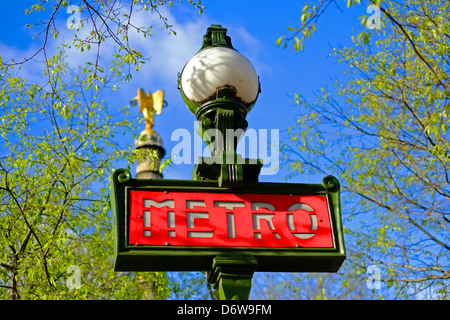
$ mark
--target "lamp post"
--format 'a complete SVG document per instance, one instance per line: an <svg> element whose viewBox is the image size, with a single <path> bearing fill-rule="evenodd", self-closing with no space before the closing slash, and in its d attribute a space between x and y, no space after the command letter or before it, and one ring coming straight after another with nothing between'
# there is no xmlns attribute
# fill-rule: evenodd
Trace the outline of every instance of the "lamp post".
<svg viewBox="0 0 450 320"><path fill-rule="evenodd" d="M256 72L249 60L233 48L230 37L226 35L227 30L219 25L213 25L208 28L200 50L185 66L178 79L178 84L182 97L188 108L196 117L199 122L198 132L211 152L211 157L201 158L198 164L194 167L193 176L194 180L217 180L219 187L226 186L240 187L244 182L257 182L262 163L259 159L244 159L236 153L237 143L244 133L248 125L246 118L247 114L252 108L255 103L260 92L260 83Z"/></svg>
<svg viewBox="0 0 450 320"><path fill-rule="evenodd" d="M188 108L196 117L199 123L197 131L205 142L211 153L211 157L199 159L199 163L195 166L192 175L194 180L217 180L218 186L236 188L242 187L244 183L256 183L263 163L258 159L243 159L236 151L238 141L243 136L248 124L246 120L247 114L253 107L261 90L258 76L250 61L233 47L230 37L226 35L227 30L219 25L211 25L203 39L203 45L197 54L186 64L178 78L178 85L183 99ZM215 289L219 299L223 300L238 299L248 299L251 288L251 281L258 262L252 257L230 255L232 256L219 256L214 259L212 267L208 274L208 281Z"/></svg>
<svg viewBox="0 0 450 320"><path fill-rule="evenodd" d="M244 159L236 153L237 143L248 126L246 116L254 105L260 92L259 79L251 63L233 47L225 29L213 24L204 36L202 48L184 67L178 78L179 89L188 108L196 117L199 124L198 131L211 152L211 157L202 157L193 171L193 180L176 180L132 178L128 169L114 170L110 187L110 198L115 231L114 235L115 271L208 271L208 283L214 287L216 297L222 300L249 298L253 273L257 271L284 272L337 272L346 257L341 217L340 182L332 176L326 176L320 184L295 184L258 182L258 178L262 163L259 159ZM138 147L151 149L161 145L146 143L155 136L152 129L154 113L159 114L164 103L162 96L156 92L151 95L139 90L137 100L146 121L146 129L139 135L144 143Z"/></svg>

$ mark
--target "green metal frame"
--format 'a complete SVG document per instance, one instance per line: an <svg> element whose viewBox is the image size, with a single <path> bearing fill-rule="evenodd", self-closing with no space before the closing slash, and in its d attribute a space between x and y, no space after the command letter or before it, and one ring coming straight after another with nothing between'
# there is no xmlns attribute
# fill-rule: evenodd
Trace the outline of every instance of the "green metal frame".
<svg viewBox="0 0 450 320"><path fill-rule="evenodd" d="M144 180L132 179L130 172L124 169L119 169L113 173L110 188L110 198L113 216L114 230L114 243L115 271L210 271L214 258L221 257L242 257L246 259L256 259L257 263L254 271L317 272L336 272L346 257L341 218L339 181L330 175L324 178L322 184L252 183L246 184L239 188L226 188L217 186L217 181L211 180L170 180L166 179ZM202 247L148 246L133 246L127 244L128 229L127 220L128 210L127 195L130 190L200 192L245 193L273 194L316 195L326 196L328 201L334 242L334 248L256 248Z"/></svg>

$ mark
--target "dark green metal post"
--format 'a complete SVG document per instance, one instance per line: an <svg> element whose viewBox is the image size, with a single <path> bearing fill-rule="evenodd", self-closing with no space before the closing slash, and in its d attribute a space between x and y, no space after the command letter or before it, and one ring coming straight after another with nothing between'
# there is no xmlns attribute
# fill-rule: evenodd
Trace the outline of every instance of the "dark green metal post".
<svg viewBox="0 0 450 320"><path fill-rule="evenodd" d="M257 260L252 257L226 256L218 256L213 261L212 267L208 274L208 282L215 290L216 299L221 300L248 300L251 289L251 281L257 266Z"/></svg>

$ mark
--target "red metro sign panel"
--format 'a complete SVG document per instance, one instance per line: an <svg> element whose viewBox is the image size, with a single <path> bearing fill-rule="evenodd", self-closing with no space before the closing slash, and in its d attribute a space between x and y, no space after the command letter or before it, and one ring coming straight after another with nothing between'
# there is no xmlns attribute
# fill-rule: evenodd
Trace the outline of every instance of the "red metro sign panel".
<svg viewBox="0 0 450 320"><path fill-rule="evenodd" d="M205 192L188 192L129 190L129 223L128 246L185 246L208 247L236 247L307 248L331 248L335 246L334 242L331 218L327 197L323 195L261 194L240 194Z"/></svg>
<svg viewBox="0 0 450 320"><path fill-rule="evenodd" d="M128 170L120 169L112 174L110 186L110 199L114 229L114 270L119 271L209 271L215 259L239 257L257 261L257 271L294 272L336 272L346 258L341 217L340 188L338 179L327 175L320 184L259 183L247 183L238 188L217 187L217 181L189 180L170 180L160 179L150 180L132 179Z"/></svg>

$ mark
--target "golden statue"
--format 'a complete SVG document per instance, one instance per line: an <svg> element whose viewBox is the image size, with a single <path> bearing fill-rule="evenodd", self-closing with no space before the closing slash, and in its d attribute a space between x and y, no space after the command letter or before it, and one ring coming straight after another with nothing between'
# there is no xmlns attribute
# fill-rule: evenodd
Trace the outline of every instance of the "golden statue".
<svg viewBox="0 0 450 320"><path fill-rule="evenodd" d="M166 106L164 100L164 90L159 90L151 94L150 90L147 95L141 87L137 91L137 96L130 101L131 105L136 105L137 101L139 104L139 112L143 113L146 125L145 130L141 133L149 133L153 132L154 119L153 119L155 111L157 114L161 114L162 108Z"/></svg>

